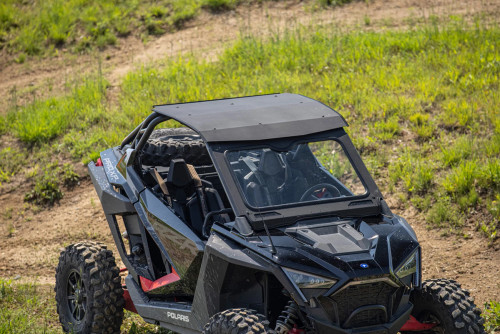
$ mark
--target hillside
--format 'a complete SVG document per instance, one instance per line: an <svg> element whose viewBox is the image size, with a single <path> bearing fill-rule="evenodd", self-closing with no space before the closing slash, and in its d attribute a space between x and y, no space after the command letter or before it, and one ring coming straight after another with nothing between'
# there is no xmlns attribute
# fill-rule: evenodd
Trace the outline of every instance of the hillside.
<svg viewBox="0 0 500 334"><path fill-rule="evenodd" d="M0 72L0 136L0 284L18 289L36 281L40 297L25 325L25 332L35 332L40 324L56 332L58 327L49 290L53 283L59 248L82 239L94 239L113 244L99 203L83 164L97 157L100 150L117 144L149 111L152 104L286 91L311 96L337 109L350 123L349 132L392 209L406 218L415 229L423 248L423 270L425 278L442 277L456 279L475 296L478 305L500 300L500 244L498 236L500 212L500 149L499 78L500 3L493 1L390 1L354 2L313 11L311 4L284 1L240 5L231 10L216 14L204 11L174 32L151 38L145 43L132 34L117 40L117 45L77 56L70 50L40 57L29 57L20 65L3 53ZM0 308L17 318L20 313L0 301ZM123 330L127 332L141 322L132 317ZM14 304L21 310L26 306L21 298Z"/></svg>

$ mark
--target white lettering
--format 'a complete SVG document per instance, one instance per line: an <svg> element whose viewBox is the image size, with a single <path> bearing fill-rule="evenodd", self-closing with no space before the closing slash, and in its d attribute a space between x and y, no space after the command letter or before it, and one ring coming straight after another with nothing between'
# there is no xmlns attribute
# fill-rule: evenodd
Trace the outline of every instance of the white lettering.
<svg viewBox="0 0 500 334"><path fill-rule="evenodd" d="M120 178L119 177L118 174L117 174L114 166L109 158L102 159L104 167L106 170L107 175L116 181Z"/></svg>
<svg viewBox="0 0 500 334"><path fill-rule="evenodd" d="M175 320L180 320L185 322L189 322L189 316L180 314L173 312L167 312L167 317L168 317Z"/></svg>

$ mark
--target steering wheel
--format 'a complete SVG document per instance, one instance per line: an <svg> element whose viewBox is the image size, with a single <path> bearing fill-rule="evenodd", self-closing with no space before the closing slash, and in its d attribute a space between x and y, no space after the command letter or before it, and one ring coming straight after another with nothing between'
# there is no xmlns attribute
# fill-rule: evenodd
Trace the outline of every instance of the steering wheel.
<svg viewBox="0 0 500 334"><path fill-rule="evenodd" d="M334 186L330 184L326 183L321 183L313 186L304 192L300 199L300 202L308 200L320 200L333 198L342 196L341 195L340 191Z"/></svg>

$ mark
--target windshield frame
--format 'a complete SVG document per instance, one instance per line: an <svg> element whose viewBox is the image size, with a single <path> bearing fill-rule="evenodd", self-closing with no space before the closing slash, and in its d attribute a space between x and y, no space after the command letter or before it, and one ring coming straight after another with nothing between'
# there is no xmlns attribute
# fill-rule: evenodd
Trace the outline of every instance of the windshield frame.
<svg viewBox="0 0 500 334"><path fill-rule="evenodd" d="M261 230L264 222L273 227L290 225L299 220L326 216L351 217L373 216L381 213L380 201L383 197L365 166L346 132L342 128L309 135L261 141L227 142L207 143L207 147L236 216L245 216L253 228ZM366 191L363 195L328 199L329 200L298 202L274 206L256 207L250 205L244 195L239 182L226 156L228 152L249 149L268 147L282 150L295 143L309 143L328 140L334 140L340 144L353 168Z"/></svg>

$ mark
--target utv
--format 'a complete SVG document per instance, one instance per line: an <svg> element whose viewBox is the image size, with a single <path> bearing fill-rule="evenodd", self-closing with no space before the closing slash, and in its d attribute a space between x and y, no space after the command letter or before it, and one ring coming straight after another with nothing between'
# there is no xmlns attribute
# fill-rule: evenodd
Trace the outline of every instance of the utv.
<svg viewBox="0 0 500 334"><path fill-rule="evenodd" d="M279 94L156 106L152 113L124 139L120 146L102 152L97 162L88 165L90 175L100 200L124 268L119 270L111 251L99 243L88 241L68 246L61 253L56 273L56 291L57 309L64 331L78 333L119 333L124 309L136 312L147 322L181 333L372 333L484 333L480 312L467 292L456 281L441 279L421 281L421 250L414 231L405 220L391 212L344 129L348 125L342 116L322 103L300 95ZM154 129L171 118L190 128Z"/></svg>

